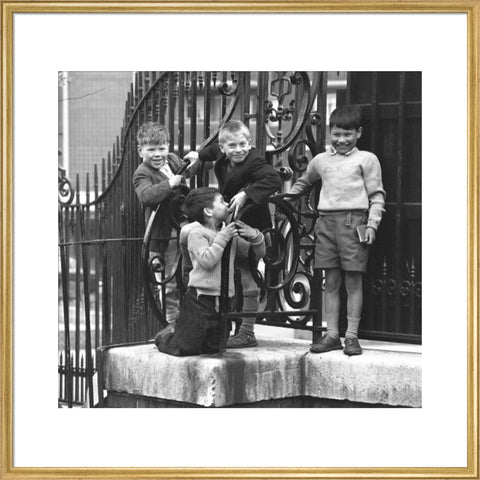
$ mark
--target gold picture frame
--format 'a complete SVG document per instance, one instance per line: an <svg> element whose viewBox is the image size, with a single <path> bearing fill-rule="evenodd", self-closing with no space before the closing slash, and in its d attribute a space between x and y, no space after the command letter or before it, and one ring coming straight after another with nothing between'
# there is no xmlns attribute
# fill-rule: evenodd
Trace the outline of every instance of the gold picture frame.
<svg viewBox="0 0 480 480"><path fill-rule="evenodd" d="M169 2L137 2L60 1L42 2L2 1L2 120L1 124L2 152L1 180L2 230L1 282L2 286L1 311L1 436L0 479L65 479L69 478L98 479L174 479L187 478L220 479L246 478L250 479L365 478L455 478L474 479L479 477L478 363L479 357L478 333L479 303L479 81L480 3L476 0L450 1L396 0L370 1L359 0L337 1L223 1L213 2L176 0ZM234 468L141 468L15 467L13 463L13 320L13 113L13 15L21 13L168 13L408 13L459 13L467 15L468 84L467 88L468 102L468 204L467 208L468 224L467 242L468 260L467 294L468 298L467 343L467 467L410 467L384 468L344 467Z"/></svg>

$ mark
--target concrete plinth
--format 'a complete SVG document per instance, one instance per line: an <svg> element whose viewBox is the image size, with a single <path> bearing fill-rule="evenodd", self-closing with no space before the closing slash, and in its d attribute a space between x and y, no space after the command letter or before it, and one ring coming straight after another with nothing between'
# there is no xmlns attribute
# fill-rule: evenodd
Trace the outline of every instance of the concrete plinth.
<svg viewBox="0 0 480 480"><path fill-rule="evenodd" d="M305 360L305 394L317 397L367 403L379 403L389 405L401 406L420 407L422 402L421 354L392 351L384 351L364 348L363 355L350 357L344 355L342 351L335 351L324 354L308 355Z"/></svg>
<svg viewBox="0 0 480 480"><path fill-rule="evenodd" d="M112 348L103 352L103 388L110 393L111 398L128 395L138 399L131 405L144 406L165 405L169 402L207 407L242 406L286 399L295 400L284 405L299 405L320 406L316 399L351 402L356 404L421 407L421 354L413 352L377 350L374 342L370 342L363 355L355 357L346 357L341 350L318 355L309 353L309 341L291 339L285 340L259 337L259 347L227 351L224 355L206 355L190 357L174 357L161 353L151 344Z"/></svg>

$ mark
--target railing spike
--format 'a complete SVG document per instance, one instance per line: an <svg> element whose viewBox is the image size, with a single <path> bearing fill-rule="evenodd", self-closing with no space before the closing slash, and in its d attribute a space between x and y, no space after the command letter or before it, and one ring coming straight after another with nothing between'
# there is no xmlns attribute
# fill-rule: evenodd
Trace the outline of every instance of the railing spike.
<svg viewBox="0 0 480 480"><path fill-rule="evenodd" d="M76 175L76 202L77 206L80 205L80 178L78 172Z"/></svg>
<svg viewBox="0 0 480 480"><path fill-rule="evenodd" d="M105 158L102 158L102 191L103 193L106 189L106 163Z"/></svg>
<svg viewBox="0 0 480 480"><path fill-rule="evenodd" d="M87 172L86 175L86 203L89 204L90 202L90 185L89 176L89 172Z"/></svg>
<svg viewBox="0 0 480 480"><path fill-rule="evenodd" d="M98 166L95 162L94 167L94 191L95 199L98 198L99 194L98 172Z"/></svg>

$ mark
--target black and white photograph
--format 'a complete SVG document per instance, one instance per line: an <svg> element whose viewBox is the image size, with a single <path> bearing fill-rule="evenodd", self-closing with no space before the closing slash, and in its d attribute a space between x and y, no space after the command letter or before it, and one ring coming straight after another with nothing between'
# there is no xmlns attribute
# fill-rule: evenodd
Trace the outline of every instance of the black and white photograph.
<svg viewBox="0 0 480 480"><path fill-rule="evenodd" d="M226 479L478 478L479 151L480 4L474 0L292 1L57 2L2 0L2 227L0 349L0 479Z"/></svg>
<svg viewBox="0 0 480 480"><path fill-rule="evenodd" d="M62 71L58 73L59 298L58 407L113 408L223 407L236 408L311 408L422 407L422 73L414 71L196 71L140 72Z"/></svg>

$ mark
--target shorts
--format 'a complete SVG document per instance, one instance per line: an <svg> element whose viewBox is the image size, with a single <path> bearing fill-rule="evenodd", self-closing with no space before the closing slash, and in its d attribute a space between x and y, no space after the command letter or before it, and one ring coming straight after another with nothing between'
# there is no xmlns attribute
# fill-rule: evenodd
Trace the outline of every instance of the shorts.
<svg viewBox="0 0 480 480"><path fill-rule="evenodd" d="M350 211L337 212L330 214L320 214L315 226L316 241L315 250L315 267L324 269L329 268L340 268L346 271L351 271L366 272L369 252L369 246L360 242L357 233L357 226L367 224L368 212L360 210Z"/></svg>

